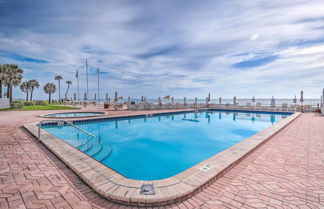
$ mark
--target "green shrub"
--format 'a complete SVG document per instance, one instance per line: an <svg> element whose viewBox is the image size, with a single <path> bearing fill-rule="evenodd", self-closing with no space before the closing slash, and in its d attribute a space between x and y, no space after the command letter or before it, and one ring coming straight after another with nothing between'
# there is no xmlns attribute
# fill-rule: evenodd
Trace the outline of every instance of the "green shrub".
<svg viewBox="0 0 324 209"><path fill-rule="evenodd" d="M39 105L48 105L48 101L39 101Z"/></svg>
<svg viewBox="0 0 324 209"><path fill-rule="evenodd" d="M36 100L36 105L48 105L48 101L44 101L38 100L37 102Z"/></svg>
<svg viewBox="0 0 324 209"><path fill-rule="evenodd" d="M14 109L19 109L23 107L24 102L22 101L13 101L11 104L11 108Z"/></svg>
<svg viewBox="0 0 324 209"><path fill-rule="evenodd" d="M48 101L37 100L33 101L35 102L35 105L48 105Z"/></svg>
<svg viewBox="0 0 324 209"><path fill-rule="evenodd" d="M24 104L24 106L34 106L35 104L35 102L33 101L25 101Z"/></svg>

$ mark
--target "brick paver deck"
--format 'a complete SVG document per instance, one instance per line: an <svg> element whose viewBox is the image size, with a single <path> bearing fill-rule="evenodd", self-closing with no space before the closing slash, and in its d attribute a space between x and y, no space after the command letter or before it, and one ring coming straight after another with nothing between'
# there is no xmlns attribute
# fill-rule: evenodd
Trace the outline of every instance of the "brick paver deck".
<svg viewBox="0 0 324 209"><path fill-rule="evenodd" d="M201 192L183 202L173 205L159 208L275 208L324 208L324 118L316 114L304 114L261 147L243 160L226 174ZM20 127L22 124L42 120L36 115L47 113L44 111L38 112L0 112L0 208L128 208L135 208L112 203L100 197L79 179L76 175L51 153ZM119 111L112 114L126 114L130 112Z"/></svg>

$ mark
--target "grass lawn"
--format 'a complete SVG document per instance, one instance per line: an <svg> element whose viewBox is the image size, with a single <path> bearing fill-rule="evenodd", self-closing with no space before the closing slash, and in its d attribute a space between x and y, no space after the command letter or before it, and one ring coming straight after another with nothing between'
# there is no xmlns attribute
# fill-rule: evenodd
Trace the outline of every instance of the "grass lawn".
<svg viewBox="0 0 324 209"><path fill-rule="evenodd" d="M80 108L68 107L64 106L59 104L60 103L51 103L53 104L46 105L42 105L26 106L21 107L23 108L17 109L12 109L8 108L4 109L0 109L0 111L26 111L43 110L67 110L78 109Z"/></svg>

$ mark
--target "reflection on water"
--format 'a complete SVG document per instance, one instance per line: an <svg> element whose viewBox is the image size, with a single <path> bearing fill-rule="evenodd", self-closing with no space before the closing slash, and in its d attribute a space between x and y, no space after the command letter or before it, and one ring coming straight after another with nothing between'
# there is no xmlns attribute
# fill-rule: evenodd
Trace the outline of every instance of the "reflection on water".
<svg viewBox="0 0 324 209"><path fill-rule="evenodd" d="M214 111L207 111L205 112L200 112L188 113L173 115L169 115L154 117L153 118L157 118L157 121L162 122L164 122L166 118L170 121L172 121L176 122L179 115L182 115L182 120L186 121L199 122L203 122L202 119L206 119L208 124L210 124L214 119L222 120L230 118L235 122L239 120L242 121L251 121L252 124L259 121L262 122L271 122L271 124L273 124L279 120L284 119L291 114L287 113L289 114L283 113L284 114L279 113L275 113L271 114L267 113L242 112ZM152 118L153 117L144 117L143 119L144 123L148 123L148 118ZM115 123L115 129L118 129L118 121L120 120L116 120ZM133 119L129 118L127 123L131 123L132 120L137 120L138 118L137 119ZM191 118L187 116L191 114Z"/></svg>

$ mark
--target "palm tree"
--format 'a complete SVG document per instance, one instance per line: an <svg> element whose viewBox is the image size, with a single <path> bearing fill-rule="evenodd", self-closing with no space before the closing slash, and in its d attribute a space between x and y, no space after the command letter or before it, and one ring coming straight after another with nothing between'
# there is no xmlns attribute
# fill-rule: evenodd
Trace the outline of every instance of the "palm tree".
<svg viewBox="0 0 324 209"><path fill-rule="evenodd" d="M56 88L55 84L51 83L48 83L43 87L46 94L49 94L49 103L51 103L51 94L56 92Z"/></svg>
<svg viewBox="0 0 324 209"><path fill-rule="evenodd" d="M67 96L69 88L72 83L72 81L68 80L67 82L66 80L66 84L69 86L67 86L67 90L65 94L65 100L67 100Z"/></svg>
<svg viewBox="0 0 324 209"><path fill-rule="evenodd" d="M28 97L30 88L30 86L28 82L24 81L20 86L21 92L22 90L25 94L26 92L26 101L28 101Z"/></svg>
<svg viewBox="0 0 324 209"><path fill-rule="evenodd" d="M10 104L12 102L13 94L13 87L19 86L20 82L21 83L23 71L22 69L17 66L19 65L11 64L5 64L1 66L4 67L4 74L5 74L3 82L7 87L7 96L10 100Z"/></svg>
<svg viewBox="0 0 324 209"><path fill-rule="evenodd" d="M3 65L0 64L0 98L2 98L2 86L4 82L5 76L4 69Z"/></svg>
<svg viewBox="0 0 324 209"><path fill-rule="evenodd" d="M60 87L60 80L63 80L63 77L59 75L57 75L56 77L55 75L55 80L59 81L58 82L59 92L59 102L61 100Z"/></svg>
<svg viewBox="0 0 324 209"><path fill-rule="evenodd" d="M39 88L39 86L40 86L38 81L33 79L34 80L29 80L28 82L30 85L31 94L30 97L30 101L32 101L33 93L33 92L35 88Z"/></svg>

